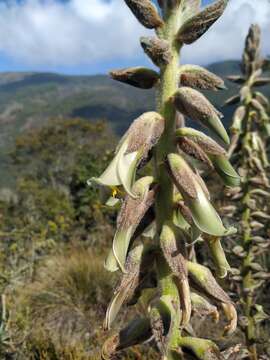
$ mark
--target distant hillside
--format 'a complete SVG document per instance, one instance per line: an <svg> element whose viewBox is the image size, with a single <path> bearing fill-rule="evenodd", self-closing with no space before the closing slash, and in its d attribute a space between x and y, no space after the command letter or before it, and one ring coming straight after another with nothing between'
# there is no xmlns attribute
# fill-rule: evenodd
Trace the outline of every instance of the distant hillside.
<svg viewBox="0 0 270 360"><path fill-rule="evenodd" d="M129 125L131 121L143 112L154 109L155 103L153 90L141 90L113 81L106 75L88 76L69 76L47 73L1 73L0 78L0 154L2 166L6 158L5 154L12 146L17 135L32 127L45 125L49 118L62 116L87 118L92 121L99 119L108 120L115 132L121 134ZM236 60L209 65L209 69L222 77L239 72L239 64ZM236 87L230 83L226 82L229 90L206 94L219 109L226 99L236 91ZM221 108L225 116L225 124L229 123L233 109ZM270 86L265 90L270 95Z"/></svg>

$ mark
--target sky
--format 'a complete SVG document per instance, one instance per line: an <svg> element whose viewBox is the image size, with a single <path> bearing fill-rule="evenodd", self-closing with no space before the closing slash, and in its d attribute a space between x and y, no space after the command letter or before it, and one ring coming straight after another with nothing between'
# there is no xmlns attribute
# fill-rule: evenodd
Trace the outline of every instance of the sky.
<svg viewBox="0 0 270 360"><path fill-rule="evenodd" d="M148 30L138 23L126 5L123 0L0 0L0 71L51 71L70 74L86 74L107 73L110 69L130 66L145 65L152 66L144 54L139 44L139 37L143 35L152 35L153 31ZM222 18L199 40L194 44L183 47L182 62L204 65L219 61L240 58L246 34L251 23L258 23L263 29L263 51L265 55L270 54L270 43L269 39L270 23L270 0L231 0ZM214 0L203 0L203 5L206 5Z"/></svg>

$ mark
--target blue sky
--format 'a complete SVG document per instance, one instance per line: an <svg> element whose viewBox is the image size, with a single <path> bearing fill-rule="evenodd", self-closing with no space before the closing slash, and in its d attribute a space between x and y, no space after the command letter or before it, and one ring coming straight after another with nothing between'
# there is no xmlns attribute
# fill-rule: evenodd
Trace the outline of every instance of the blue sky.
<svg viewBox="0 0 270 360"><path fill-rule="evenodd" d="M141 35L152 34L149 30L144 29L135 19L122 0L0 0L0 71L53 71L71 74L86 74L105 73L111 68L140 65L151 65L143 53L138 40ZM259 23L263 30L264 38L268 37L268 32L270 28L270 5L268 0L230 0L224 15L211 29L205 36L193 45L185 47L183 54L183 62L190 62L204 65L212 62L239 58L243 48L243 42L249 26L253 22ZM263 50L265 54L270 54L270 41L263 41ZM211 0L203 0L203 5L208 4Z"/></svg>

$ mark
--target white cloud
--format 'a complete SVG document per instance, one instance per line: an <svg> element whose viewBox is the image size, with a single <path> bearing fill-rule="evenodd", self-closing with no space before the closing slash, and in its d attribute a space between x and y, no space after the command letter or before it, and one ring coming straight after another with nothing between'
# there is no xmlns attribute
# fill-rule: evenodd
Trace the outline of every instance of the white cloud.
<svg viewBox="0 0 270 360"><path fill-rule="evenodd" d="M142 54L138 40L139 36L148 33L134 18L122 0L71 0L62 4L54 0L26 0L19 4L14 0L9 0L8 3L0 3L0 51L18 62L30 65L57 66L66 65L80 65L108 61L115 59L126 59L141 60ZM243 41L250 24L257 22L262 26L264 33L264 53L270 52L270 43L268 39L268 32L270 28L270 4L268 0L231 0L223 18L219 20L205 36L192 46L185 47L184 54L184 60L188 62L203 63L227 59L239 58L243 48Z"/></svg>
<svg viewBox="0 0 270 360"><path fill-rule="evenodd" d="M53 0L27 0L20 4L14 1L0 5L0 51L24 63L36 65L70 65L83 64L112 59L117 57L132 58L138 52L138 37L147 31L130 15L129 9L123 5L123 0L114 0L110 2L104 2L104 0L72 0L67 3L60 3Z"/></svg>

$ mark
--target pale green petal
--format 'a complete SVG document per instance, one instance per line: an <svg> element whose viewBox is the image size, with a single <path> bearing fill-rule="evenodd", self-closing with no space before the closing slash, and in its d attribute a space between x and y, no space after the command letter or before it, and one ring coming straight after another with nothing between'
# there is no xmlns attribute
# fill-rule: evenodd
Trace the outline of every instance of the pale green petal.
<svg viewBox="0 0 270 360"><path fill-rule="evenodd" d="M104 263L104 266L107 271L114 272L120 269L119 268L119 267L116 259L113 253L112 249L111 249Z"/></svg>
<svg viewBox="0 0 270 360"><path fill-rule="evenodd" d="M222 140L227 144L229 145L230 143L230 139L227 132L218 116L214 116L216 117L210 117L207 119L205 119L205 125L211 130Z"/></svg>
<svg viewBox="0 0 270 360"><path fill-rule="evenodd" d="M207 198L202 189L198 188L198 195L197 199L187 199L187 202L192 214L192 217L195 224L201 231L211 235L220 236L224 236L227 231L222 222L218 214Z"/></svg>
<svg viewBox="0 0 270 360"><path fill-rule="evenodd" d="M153 239L155 237L156 233L156 222L154 221L149 225L147 227L142 234L143 237L144 235L144 237Z"/></svg>
<svg viewBox="0 0 270 360"><path fill-rule="evenodd" d="M125 190L130 196L135 197L137 196L132 192L132 187L134 183L136 174L136 170L139 163L141 159L141 155L140 152L134 152L126 155L122 157L120 157L117 166L117 171L118 177Z"/></svg>
<svg viewBox="0 0 270 360"><path fill-rule="evenodd" d="M191 350L198 359L203 360L219 360L221 359L221 355L217 345L210 340L200 339L202 338L185 337L181 337L180 339L179 337L178 345L187 349Z"/></svg>
<svg viewBox="0 0 270 360"><path fill-rule="evenodd" d="M190 224L186 221L181 212L179 209L176 209L173 214L173 221L174 225L178 227L183 230L188 231L190 228Z"/></svg>
<svg viewBox="0 0 270 360"><path fill-rule="evenodd" d="M105 204L106 206L111 207L117 207L115 206L119 205L120 201L121 200L115 197L109 197Z"/></svg>
<svg viewBox="0 0 270 360"><path fill-rule="evenodd" d="M220 239L216 238L211 238L213 239L207 239L207 241L210 251L212 257L214 262L217 274L219 278L225 278L227 275L228 271L232 270L231 269L226 257L225 253L222 247Z"/></svg>
<svg viewBox="0 0 270 360"><path fill-rule="evenodd" d="M193 242L196 242L201 238L202 232L195 224L192 226L191 227L191 237Z"/></svg>
<svg viewBox="0 0 270 360"><path fill-rule="evenodd" d="M129 287L127 287L117 293L113 298L108 307L106 314L105 323L104 325L105 329L110 329L112 324L117 316L122 306L126 299L126 294L129 290Z"/></svg>
<svg viewBox="0 0 270 360"><path fill-rule="evenodd" d="M210 158L215 168L215 169L222 179L225 185L231 187L238 187L241 183L241 179L240 177L230 163L230 162L226 157L225 155L217 155L219 156L210 155Z"/></svg>
<svg viewBox="0 0 270 360"><path fill-rule="evenodd" d="M95 177L90 179L89 183L95 183L99 185L106 186L117 186L121 185L121 180L119 176L118 169L117 171L118 167L119 160L125 156L125 153L128 147L128 142L126 141L121 144L115 156L109 165L100 177L96 178ZM125 163L128 168L128 161L132 162L133 158L128 157L128 159L125 159Z"/></svg>
<svg viewBox="0 0 270 360"><path fill-rule="evenodd" d="M113 241L113 253L120 267L121 271L125 273L126 272L125 268L125 264L129 246L131 238L133 232L133 228L132 226L125 230L121 229L116 231Z"/></svg>

